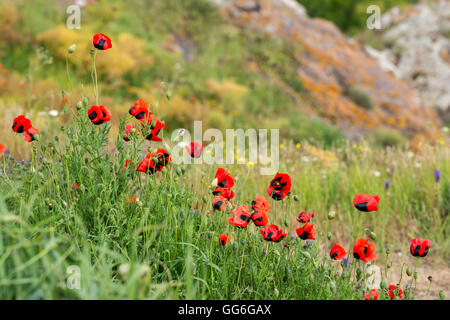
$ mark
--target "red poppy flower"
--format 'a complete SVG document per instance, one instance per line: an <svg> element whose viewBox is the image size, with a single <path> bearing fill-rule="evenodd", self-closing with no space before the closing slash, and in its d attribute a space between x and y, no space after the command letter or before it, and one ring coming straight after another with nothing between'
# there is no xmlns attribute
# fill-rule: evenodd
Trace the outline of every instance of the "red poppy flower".
<svg viewBox="0 0 450 320"><path fill-rule="evenodd" d="M228 243L230 242L227 235L223 233L219 235L219 241L220 245L224 246Z"/></svg>
<svg viewBox="0 0 450 320"><path fill-rule="evenodd" d="M378 204L380 200L379 196L375 195L363 194L356 194L353 200L353 204L358 210L366 212L375 211L379 210L378 209Z"/></svg>
<svg viewBox="0 0 450 320"><path fill-rule="evenodd" d="M130 204L137 204L137 200L136 200L135 196L131 196L133 197L131 199L127 199L126 198L125 203Z"/></svg>
<svg viewBox="0 0 450 320"><path fill-rule="evenodd" d="M330 253L330 257L335 260L341 260L346 257L347 253L343 247L339 245L335 242L332 248Z"/></svg>
<svg viewBox="0 0 450 320"><path fill-rule="evenodd" d="M159 148L158 150L157 148L156 154L152 153L151 154L147 154L146 156L137 167L136 171L143 172L150 174L152 174L156 171L162 171L162 168L167 166L170 162L170 155L163 148ZM156 158L156 162L154 162L153 158Z"/></svg>
<svg viewBox="0 0 450 320"><path fill-rule="evenodd" d="M130 140L129 137L130 134L132 129L136 127L135 126L134 124L126 124L125 127L123 139L128 142Z"/></svg>
<svg viewBox="0 0 450 320"><path fill-rule="evenodd" d="M32 127L30 129L24 132L23 133L24 138L26 142L31 142L35 140L36 140L36 138L35 136L40 133L39 132L36 128Z"/></svg>
<svg viewBox="0 0 450 320"><path fill-rule="evenodd" d="M30 142L34 141L36 139L35 134L36 136L39 132L37 129L32 126L31 121L24 116L25 115L20 115L13 120L13 125L12 127L13 131L17 132L18 133L22 133L25 141Z"/></svg>
<svg viewBox="0 0 450 320"><path fill-rule="evenodd" d="M218 195L222 196L229 200L231 200L235 195L231 188L222 188L218 186L212 192L212 194L217 196Z"/></svg>
<svg viewBox="0 0 450 320"><path fill-rule="evenodd" d="M126 159L124 166L124 170L126 170L129 164L130 166L132 162L132 159L128 159L127 161Z"/></svg>
<svg viewBox="0 0 450 320"><path fill-rule="evenodd" d="M258 196L253 202L252 200L252 209L255 211L251 214L251 218L255 224L255 225L260 226L266 226L268 223L268 213L270 209L270 205L268 199L262 196Z"/></svg>
<svg viewBox="0 0 450 320"><path fill-rule="evenodd" d="M197 210L196 205L198 204L196 203L195 203L192 208L193 210Z"/></svg>
<svg viewBox="0 0 450 320"><path fill-rule="evenodd" d="M358 239L357 239L353 248L353 254L354 258L359 259L366 262L369 262L374 260L377 259L377 255L375 255L375 251L376 247L374 243L373 242L369 243L369 238L365 239L360 238Z"/></svg>
<svg viewBox="0 0 450 320"><path fill-rule="evenodd" d="M14 132L18 133L22 133L28 131L32 126L31 121L24 116L25 115L20 115L13 120L13 124L12 128Z"/></svg>
<svg viewBox="0 0 450 320"><path fill-rule="evenodd" d="M285 238L287 234L283 234L283 230L281 229L276 225L272 225L264 227L265 228L260 229L260 232L264 239L264 240L268 241L279 242Z"/></svg>
<svg viewBox="0 0 450 320"><path fill-rule="evenodd" d="M189 154L192 158L198 158L200 157L202 153L203 145L197 142L194 141L189 144L190 145L185 146L186 149Z"/></svg>
<svg viewBox="0 0 450 320"><path fill-rule="evenodd" d="M215 196L212 203L215 210L221 211L225 211L227 206L227 203L226 198L225 198L222 196Z"/></svg>
<svg viewBox="0 0 450 320"><path fill-rule="evenodd" d="M272 180L268 189L267 190L268 195L272 197L272 198L276 200L283 200L290 191L291 187L291 179L289 175L287 174L283 174L277 173L273 180Z"/></svg>
<svg viewBox="0 0 450 320"><path fill-rule="evenodd" d="M134 117L139 120L143 119L147 119L148 120L152 118L152 111L150 111L148 107L148 103L144 100L143 99L139 99L133 104L129 110L130 115Z"/></svg>
<svg viewBox="0 0 450 320"><path fill-rule="evenodd" d="M81 184L80 183L76 183L72 186L72 190L74 190L74 191L80 188ZM85 188L85 192L88 192L88 190L89 189Z"/></svg>
<svg viewBox="0 0 450 320"><path fill-rule="evenodd" d="M96 125L99 125L107 122L111 120L111 113L109 109L102 105L98 106L94 105L88 111L88 116L92 123Z"/></svg>
<svg viewBox="0 0 450 320"><path fill-rule="evenodd" d="M270 209L270 204L266 197L262 196L258 196L255 200L252 201L252 209L255 211L261 211L268 212Z"/></svg>
<svg viewBox="0 0 450 320"><path fill-rule="evenodd" d="M310 213L305 211L303 211L298 215L297 220L298 221L302 223L310 222L313 217L315 216L315 214L314 212Z"/></svg>
<svg viewBox="0 0 450 320"><path fill-rule="evenodd" d="M81 184L79 183L75 183L73 187L72 186L72 190L74 190L80 187Z"/></svg>
<svg viewBox="0 0 450 320"><path fill-rule="evenodd" d="M432 241L427 239L415 238L417 239L411 239L410 251L413 256L420 257L425 257L428 253L429 250L431 246Z"/></svg>
<svg viewBox="0 0 450 320"><path fill-rule="evenodd" d="M146 120L143 117L140 121L142 126L145 128L146 132L145 132L147 140L152 141L160 142L163 140L157 136L159 133L165 125L164 123L160 121L157 117L152 117L153 119L150 118ZM150 131L149 133L147 132Z"/></svg>
<svg viewBox="0 0 450 320"><path fill-rule="evenodd" d="M303 240L315 240L316 232L314 228L314 225L307 222L304 226L297 229L296 230L297 235Z"/></svg>
<svg viewBox="0 0 450 320"><path fill-rule="evenodd" d="M268 213L264 211L255 211L251 214L251 218L255 225L258 226L266 226L268 223Z"/></svg>
<svg viewBox="0 0 450 320"><path fill-rule="evenodd" d="M377 290L375 289L373 289L369 292L364 294L364 298L367 300L378 300L379 295Z"/></svg>
<svg viewBox="0 0 450 320"><path fill-rule="evenodd" d="M394 285L389 285L389 288L388 293L391 300L393 300L395 298L403 299L403 292L401 288L398 288Z"/></svg>
<svg viewBox="0 0 450 320"><path fill-rule="evenodd" d="M219 168L216 173L215 179L216 177L217 181L217 185L222 188L230 188L234 186L234 177L230 174L224 169L223 168Z"/></svg>
<svg viewBox="0 0 450 320"><path fill-rule="evenodd" d="M4 151L5 153L7 149L4 145L0 144L0 155L4 153Z"/></svg>
<svg viewBox="0 0 450 320"><path fill-rule="evenodd" d="M106 50L112 48L112 46L111 41L109 37L101 33L98 33L93 36L93 43L94 47L100 50Z"/></svg>
<svg viewBox="0 0 450 320"><path fill-rule="evenodd" d="M236 208L232 213L234 217L231 217L227 220L230 224L241 228L245 228L248 224L251 219L251 216L248 208L244 205L236 207Z"/></svg>

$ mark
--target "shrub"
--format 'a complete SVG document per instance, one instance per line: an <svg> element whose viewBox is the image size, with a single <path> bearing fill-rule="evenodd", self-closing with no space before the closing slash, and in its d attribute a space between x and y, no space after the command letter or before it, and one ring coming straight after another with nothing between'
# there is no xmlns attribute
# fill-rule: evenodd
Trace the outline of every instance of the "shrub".
<svg viewBox="0 0 450 320"><path fill-rule="evenodd" d="M364 109L368 110L372 110L374 107L371 97L367 93L364 89L357 87L350 87L348 91L348 94L351 100L356 104Z"/></svg>
<svg viewBox="0 0 450 320"><path fill-rule="evenodd" d="M371 137L372 142L376 145L384 148L389 147L400 147L405 145L406 141L399 133L393 130L385 129L379 129L375 131L374 131Z"/></svg>

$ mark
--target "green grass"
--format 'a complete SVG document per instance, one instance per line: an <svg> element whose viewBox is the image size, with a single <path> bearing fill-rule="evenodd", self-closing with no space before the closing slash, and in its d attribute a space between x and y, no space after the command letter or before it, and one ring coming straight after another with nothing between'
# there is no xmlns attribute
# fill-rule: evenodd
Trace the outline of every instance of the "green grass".
<svg viewBox="0 0 450 320"><path fill-rule="evenodd" d="M120 136L116 138L114 152L108 152L106 146L110 128L109 124L97 127L91 124L86 116L86 100L55 140L47 144L34 142L32 161L16 164L14 160L4 156L1 167L0 192L0 297L4 299L55 299L68 298L97 299L136 298L173 299L362 299L362 290L354 272L364 266L351 258L348 269L329 259L328 252L335 240L350 252L355 238L366 236L369 231L377 234L377 252L382 262L385 247L408 252L409 238L419 236L433 239L432 256L446 258L449 253L447 200L444 191L448 183L449 168L444 149L412 158L401 150L389 150L383 154L347 144L336 151L339 168L332 169L320 161L298 162L308 154L290 143L283 147L280 172L289 172L293 179L292 195L281 202L271 201L270 222L280 226L288 232L288 238L280 243L265 243L257 228L251 224L245 229L237 229L226 222L231 213L213 213L209 185L217 168L205 165L182 166L177 175L175 164L151 177L123 167L126 159L140 161L145 145L137 138L125 145ZM236 178L234 204L248 204L258 195L263 195L271 177L260 176L256 166L241 165L227 168ZM316 212L317 242L306 249L302 240L289 237L299 225L295 220L297 213L304 209ZM377 193L383 198L377 213L362 213L353 208L351 202L353 195L358 192ZM67 267L77 265L81 271L81 290L67 289ZM232 238L232 243L224 248L218 244L218 235L224 232ZM441 168L443 180L437 184L433 178L433 168ZM384 178L391 180L391 189L383 191ZM336 219L329 221L326 217L330 210L336 211ZM132 195L139 199L137 204L125 203ZM424 166L411 174L416 162ZM380 170L382 177L374 177L373 170ZM81 183L80 188L72 189L74 183ZM298 202L294 200L293 195L300 197ZM330 241L325 235L331 231ZM196 202L198 210L191 209Z"/></svg>

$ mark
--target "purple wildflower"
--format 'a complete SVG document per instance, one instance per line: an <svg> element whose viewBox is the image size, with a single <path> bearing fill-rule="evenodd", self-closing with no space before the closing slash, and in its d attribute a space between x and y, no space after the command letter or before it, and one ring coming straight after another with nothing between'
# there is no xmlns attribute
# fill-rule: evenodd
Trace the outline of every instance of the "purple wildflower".
<svg viewBox="0 0 450 320"><path fill-rule="evenodd" d="M384 186L386 191L389 189L390 185L390 181L388 180L386 180L384 184Z"/></svg>
<svg viewBox="0 0 450 320"><path fill-rule="evenodd" d="M435 170L434 173L434 177L437 184L440 180L441 178L441 170Z"/></svg>
<svg viewBox="0 0 450 320"><path fill-rule="evenodd" d="M347 258L343 258L342 261L342 262L346 269L347 267L348 269L348 259Z"/></svg>

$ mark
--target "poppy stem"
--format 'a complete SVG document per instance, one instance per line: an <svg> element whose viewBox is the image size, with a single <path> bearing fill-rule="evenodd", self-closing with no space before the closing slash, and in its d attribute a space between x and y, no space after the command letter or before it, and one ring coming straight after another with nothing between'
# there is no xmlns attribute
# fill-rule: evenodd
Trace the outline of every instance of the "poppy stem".
<svg viewBox="0 0 450 320"><path fill-rule="evenodd" d="M66 72L67 78L69 85L69 87L71 92L73 91L73 87L70 79L69 66L69 55L70 54L66 53Z"/></svg>
<svg viewBox="0 0 450 320"><path fill-rule="evenodd" d="M94 88L94 93L96 101L96 105L98 105L99 104L98 99L99 95L98 84L98 80L96 68L96 56L97 50L94 50L93 55L91 56L93 56L92 60L93 60L92 68L92 72L91 74L93 82Z"/></svg>

